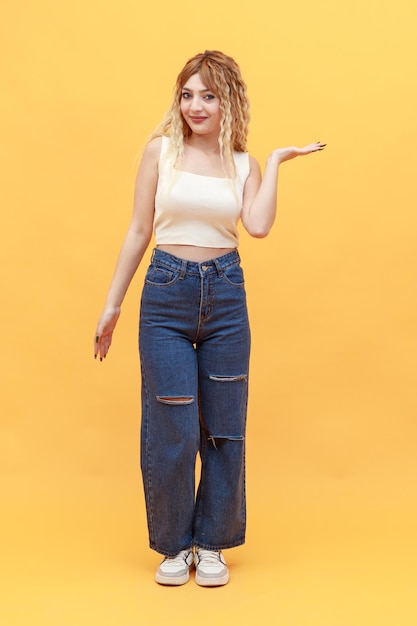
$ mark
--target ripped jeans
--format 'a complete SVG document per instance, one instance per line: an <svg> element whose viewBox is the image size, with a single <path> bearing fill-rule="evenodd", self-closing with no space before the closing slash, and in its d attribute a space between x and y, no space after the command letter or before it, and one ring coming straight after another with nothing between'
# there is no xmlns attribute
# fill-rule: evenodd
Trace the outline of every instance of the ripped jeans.
<svg viewBox="0 0 417 626"><path fill-rule="evenodd" d="M139 331L139 341L142 378L141 465L144 487L150 547L166 556L174 556L181 550L195 546L210 550L230 548L244 543L246 522L245 481L245 437L250 336L243 276L238 252L234 251L203 263L187 261L155 248L146 276L142 295ZM201 473L197 493L195 488L196 456L199 451L201 460Z"/></svg>

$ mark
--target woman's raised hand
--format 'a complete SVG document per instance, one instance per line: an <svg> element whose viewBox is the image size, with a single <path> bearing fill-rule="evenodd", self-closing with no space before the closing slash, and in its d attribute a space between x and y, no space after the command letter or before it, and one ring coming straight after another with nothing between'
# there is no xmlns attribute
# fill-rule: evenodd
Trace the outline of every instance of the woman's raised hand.
<svg viewBox="0 0 417 626"><path fill-rule="evenodd" d="M296 157L306 155L315 152L323 150L327 144L317 141L301 148L293 146L289 147L281 148L274 150L272 154L273 155L278 157L280 163L287 161Z"/></svg>
<svg viewBox="0 0 417 626"><path fill-rule="evenodd" d="M94 357L100 356L100 361L106 357L111 344L113 332L121 312L120 307L115 307L113 308L105 308L98 322L95 335L94 346Z"/></svg>

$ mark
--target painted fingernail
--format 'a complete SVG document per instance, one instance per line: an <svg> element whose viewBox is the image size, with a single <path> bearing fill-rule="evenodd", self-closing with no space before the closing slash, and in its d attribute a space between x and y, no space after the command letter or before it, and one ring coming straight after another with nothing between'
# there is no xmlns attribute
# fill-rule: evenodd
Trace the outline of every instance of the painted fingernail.
<svg viewBox="0 0 417 626"><path fill-rule="evenodd" d="M96 339L96 343L98 343L99 339L99 336L96 336L95 341Z"/></svg>

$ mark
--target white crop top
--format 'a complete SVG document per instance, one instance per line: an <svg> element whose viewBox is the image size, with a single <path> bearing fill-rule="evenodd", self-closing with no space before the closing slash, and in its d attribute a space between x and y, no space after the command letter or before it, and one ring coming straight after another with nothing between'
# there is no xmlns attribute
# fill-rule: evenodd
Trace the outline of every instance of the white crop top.
<svg viewBox="0 0 417 626"><path fill-rule="evenodd" d="M156 245L165 244L190 245L217 248L229 248L238 246L238 236L237 225L241 212L244 186L250 170L248 153L234 152L237 175L236 180L206 176L183 171L174 171L171 162L163 158L166 153L170 138L163 136L159 167L158 183L155 199L154 229Z"/></svg>

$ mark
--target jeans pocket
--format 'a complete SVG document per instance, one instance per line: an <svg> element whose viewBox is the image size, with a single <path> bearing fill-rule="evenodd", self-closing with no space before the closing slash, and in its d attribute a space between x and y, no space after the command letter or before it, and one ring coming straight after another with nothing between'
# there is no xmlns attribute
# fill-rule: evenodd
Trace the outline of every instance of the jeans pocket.
<svg viewBox="0 0 417 626"><path fill-rule="evenodd" d="M230 284L234 286L243 287L244 285L244 276L242 268L239 264L234 264L222 270L222 273L225 280Z"/></svg>
<svg viewBox="0 0 417 626"><path fill-rule="evenodd" d="M165 267L152 265L148 269L145 278L145 284L161 287L171 285L176 282L179 276L179 272Z"/></svg>

